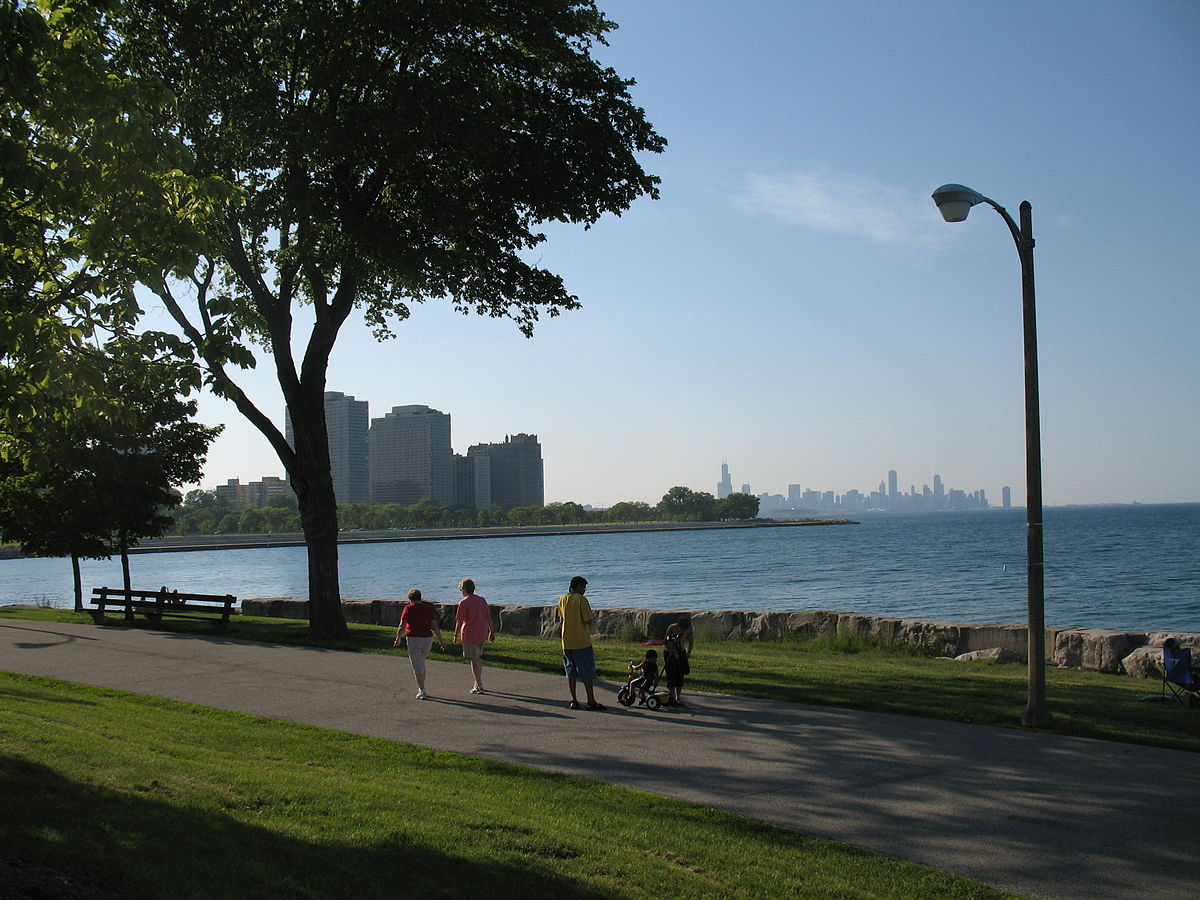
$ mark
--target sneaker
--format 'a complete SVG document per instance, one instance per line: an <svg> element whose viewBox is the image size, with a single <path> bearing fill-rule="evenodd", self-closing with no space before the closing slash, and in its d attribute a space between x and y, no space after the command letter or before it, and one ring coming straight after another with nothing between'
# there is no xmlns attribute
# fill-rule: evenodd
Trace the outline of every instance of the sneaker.
<svg viewBox="0 0 1200 900"><path fill-rule="evenodd" d="M470 690L471 693L476 694L484 694L485 691L482 685L483 684L475 683Z"/></svg>
<svg viewBox="0 0 1200 900"><path fill-rule="evenodd" d="M427 699L429 695L423 688L416 693L416 699L421 700Z"/></svg>

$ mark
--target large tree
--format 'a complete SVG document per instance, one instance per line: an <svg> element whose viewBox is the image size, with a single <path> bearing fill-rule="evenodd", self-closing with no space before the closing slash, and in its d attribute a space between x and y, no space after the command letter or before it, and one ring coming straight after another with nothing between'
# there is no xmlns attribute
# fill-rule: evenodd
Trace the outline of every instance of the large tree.
<svg viewBox="0 0 1200 900"><path fill-rule="evenodd" d="M237 185L245 201L209 233L213 244L182 286L167 273L148 281L193 345L212 387L231 401L270 441L296 490L308 551L311 631L319 638L345 633L338 580L337 523L323 404L329 356L350 313L357 308L381 339L409 314L409 303L446 298L458 311L512 319L528 337L539 317L579 306L558 276L527 261L544 222L593 223L607 212L620 213L641 195L657 196L657 178L644 173L637 154L666 146L628 94L632 82L592 59L591 50L615 26L588 0L289 0L266 4L243 0L127 0L114 24L123 44L121 59L135 78L165 84L178 99L173 127L196 157L191 174ZM258 342L269 353L293 426L295 447L235 383L235 367L252 365L251 342ZM299 306L308 305L306 334L295 333Z"/></svg>

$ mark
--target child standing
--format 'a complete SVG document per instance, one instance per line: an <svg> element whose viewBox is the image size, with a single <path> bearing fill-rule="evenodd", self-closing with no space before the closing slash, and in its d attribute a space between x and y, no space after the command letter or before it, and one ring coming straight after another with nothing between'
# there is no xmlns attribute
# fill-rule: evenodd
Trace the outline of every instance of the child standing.
<svg viewBox="0 0 1200 900"><path fill-rule="evenodd" d="M667 705L682 706L681 692L685 676L690 673L690 665L685 644L686 638L681 627L682 621L668 628L664 642L666 686L669 694ZM690 634L690 620L687 630Z"/></svg>
<svg viewBox="0 0 1200 900"><path fill-rule="evenodd" d="M435 633L440 650L446 648L438 625L436 609L432 603L424 600L420 590L414 588L407 593L408 602L402 610L394 646L399 647L403 640L407 640L410 663L418 686L417 699L427 699L428 695L425 689L426 671L426 659L431 649Z"/></svg>

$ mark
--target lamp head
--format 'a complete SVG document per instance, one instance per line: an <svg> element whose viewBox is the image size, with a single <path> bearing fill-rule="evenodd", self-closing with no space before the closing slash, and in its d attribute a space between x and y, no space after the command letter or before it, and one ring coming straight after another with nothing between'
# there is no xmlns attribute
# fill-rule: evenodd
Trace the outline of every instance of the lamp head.
<svg viewBox="0 0 1200 900"><path fill-rule="evenodd" d="M981 194L963 185L951 183L943 185L935 190L932 196L945 221L950 222L960 222L966 219L971 207L981 202L985 199Z"/></svg>

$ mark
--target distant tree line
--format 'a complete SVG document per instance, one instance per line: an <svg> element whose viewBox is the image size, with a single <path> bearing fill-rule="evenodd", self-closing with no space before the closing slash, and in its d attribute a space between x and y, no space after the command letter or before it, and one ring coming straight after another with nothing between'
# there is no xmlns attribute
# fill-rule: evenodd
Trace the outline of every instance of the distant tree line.
<svg viewBox="0 0 1200 900"><path fill-rule="evenodd" d="M485 527L504 525L553 525L671 521L714 521L751 519L758 515L759 498L737 493L719 500L708 494L679 486L671 488L656 506L640 501L622 501L607 509L588 509L575 502L557 502L542 506L521 506L505 510L495 506L478 510L443 506L428 498L410 506L394 504L338 504L338 525L341 530L379 530L413 528ZM173 511L175 534L297 532L301 530L297 499L290 494L272 496L265 506L236 506L214 491L191 490L181 505Z"/></svg>

